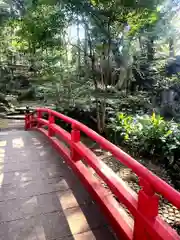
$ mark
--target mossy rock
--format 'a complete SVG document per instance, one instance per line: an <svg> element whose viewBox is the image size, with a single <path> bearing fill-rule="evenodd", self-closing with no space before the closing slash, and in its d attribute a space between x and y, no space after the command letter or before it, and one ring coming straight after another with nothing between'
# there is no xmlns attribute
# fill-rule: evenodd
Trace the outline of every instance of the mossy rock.
<svg viewBox="0 0 180 240"><path fill-rule="evenodd" d="M0 103L4 104L5 106L9 106L9 104L7 100L6 99L6 95L2 93L0 93Z"/></svg>
<svg viewBox="0 0 180 240"><path fill-rule="evenodd" d="M18 91L18 99L16 100L20 101L27 100L31 100L35 99L35 93L33 88L30 88L32 89Z"/></svg>
<svg viewBox="0 0 180 240"><path fill-rule="evenodd" d="M1 103L0 104L0 113L7 112L8 110L7 106L5 104Z"/></svg>

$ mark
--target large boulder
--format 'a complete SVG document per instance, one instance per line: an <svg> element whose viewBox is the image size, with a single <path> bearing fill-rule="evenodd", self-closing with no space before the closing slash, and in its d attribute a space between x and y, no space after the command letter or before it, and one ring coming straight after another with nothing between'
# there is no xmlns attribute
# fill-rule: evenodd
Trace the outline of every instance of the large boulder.
<svg viewBox="0 0 180 240"><path fill-rule="evenodd" d="M170 58L167 63L166 66L166 71L168 77L169 75L169 77L176 74L176 76L179 72L180 74L180 57L179 55L173 58Z"/></svg>
<svg viewBox="0 0 180 240"><path fill-rule="evenodd" d="M6 107L5 104L1 103L0 103L0 113L4 113L8 111L7 105Z"/></svg>
<svg viewBox="0 0 180 240"><path fill-rule="evenodd" d="M180 168L180 159L179 159L175 161L175 163L168 166L167 167L170 177L171 176L173 184L174 184L176 188L180 190L180 174L179 176Z"/></svg>
<svg viewBox="0 0 180 240"><path fill-rule="evenodd" d="M160 76L158 71L156 67L151 64L144 62L141 58L139 62L135 57L135 60L132 69L133 77L130 88L131 92L136 92L137 88L138 88L139 91L152 91L153 86L156 84Z"/></svg>
<svg viewBox="0 0 180 240"><path fill-rule="evenodd" d="M27 89L31 87L29 80L30 79L26 76L20 75L16 75L18 76L14 76L13 80L16 84L17 89Z"/></svg>
<svg viewBox="0 0 180 240"><path fill-rule="evenodd" d="M17 97L19 96L15 95L6 95L6 100L8 101L9 105L17 105L18 104Z"/></svg>
<svg viewBox="0 0 180 240"><path fill-rule="evenodd" d="M29 100L33 100L35 97L35 90L33 88L29 88L31 89L23 90L18 91L18 100L17 98L18 101Z"/></svg>
<svg viewBox="0 0 180 240"><path fill-rule="evenodd" d="M9 103L6 98L6 95L2 93L0 93L0 103L2 103L7 106L9 106Z"/></svg>
<svg viewBox="0 0 180 240"><path fill-rule="evenodd" d="M160 114L167 119L176 118L174 119L179 120L180 118L180 84L174 84L167 89L163 89L160 93Z"/></svg>

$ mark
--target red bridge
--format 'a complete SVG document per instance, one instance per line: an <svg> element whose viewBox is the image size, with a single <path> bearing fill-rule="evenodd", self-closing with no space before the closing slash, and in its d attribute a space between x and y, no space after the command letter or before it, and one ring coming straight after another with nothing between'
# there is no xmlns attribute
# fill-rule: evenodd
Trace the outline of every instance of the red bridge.
<svg viewBox="0 0 180 240"><path fill-rule="evenodd" d="M39 180L33 183L31 187L27 186L22 189L22 182L23 176L20 170L19 173L21 175L20 186L16 192L6 193L6 175L16 171L10 171L5 168L4 175L5 181L2 186L5 186L0 193L0 220L3 220L0 225L0 240L9 240L14 239L18 240L27 239L46 240L75 239L119 239L148 240L152 239L163 240L173 240L180 239L180 236L158 215L159 199L162 196L174 205L178 209L180 209L180 193L174 189L116 146L81 123L62 114L46 108L39 108L34 113L25 115L25 130L37 130L46 136L43 141L46 139L51 142L56 151L51 149L47 158L45 164L50 164L54 161L59 164L61 173L66 181L66 183L56 183L50 177L50 173L55 174L53 171L47 172L50 168L41 161L35 151L39 151L42 160L44 152L40 150L50 147L48 142L38 145L38 138L42 138L40 135L32 141L28 140L33 138L34 132L30 131L26 132L25 140L28 147L23 153L20 147L12 148L11 151L7 151L7 161L12 161L15 169L23 164L20 155L24 156L23 160L27 163L24 167L28 169L31 182L37 179L41 178L45 185L40 185ZM105 150L111 152L116 159L129 168L139 177L139 183L142 189L137 194L131 189L104 163L88 148L81 141L81 133L84 134L100 145ZM18 204L22 203L21 210L26 202L21 200L27 198L28 208L21 214L17 210L14 214L14 208L15 204L8 205L9 198L13 202L20 193L20 199ZM62 213L54 202L54 193L59 194L58 199L61 204L69 229L64 228L65 223L58 220ZM55 123L57 119L61 119L66 123L71 125L71 134ZM85 200L89 201L92 198L96 202L92 205L85 204L84 210L78 210L77 201L81 202ZM13 141L13 135L19 132L15 132L3 137L9 141ZM87 191L83 190L83 196L77 192L81 190L81 182ZM76 188L77 200L70 190ZM27 231L23 230L28 217L28 224ZM61 159L54 160L57 151ZM36 210L32 210L33 198L35 202ZM14 215L18 215L18 221L15 225L15 219ZM101 226L95 224L100 217ZM4 208L8 208L7 212L3 214ZM11 228L7 223L12 220ZM98 204L100 212L95 208ZM86 213L80 218L81 212ZM42 175L42 165L45 166ZM18 174L13 180L17 181ZM83 216L90 216L88 220ZM87 227L87 222L89 222L90 228ZM17 158L16 163L12 159ZM11 214L7 214L11 208ZM101 216L105 216L105 222ZM67 182L71 189L66 186ZM41 186L41 191L37 188ZM43 224L39 226L39 221ZM19 233L24 231L24 235ZM40 203L38 208L37 201ZM12 229L15 229L12 235ZM76 179L76 175L80 182ZM47 199L51 199L49 203Z"/></svg>

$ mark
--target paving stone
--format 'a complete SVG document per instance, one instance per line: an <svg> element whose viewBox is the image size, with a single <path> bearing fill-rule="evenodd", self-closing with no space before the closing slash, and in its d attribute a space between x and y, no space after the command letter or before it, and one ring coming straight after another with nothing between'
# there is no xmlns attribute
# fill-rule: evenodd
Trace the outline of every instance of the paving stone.
<svg viewBox="0 0 180 240"><path fill-rule="evenodd" d="M74 234L85 232L91 229L99 227L104 225L105 223L104 218L103 220L102 215L99 215L99 213L95 206L94 205L90 205L88 206L84 206L80 208L80 207L75 208L71 208L64 211L64 213L68 222L69 226L73 235Z"/></svg>
<svg viewBox="0 0 180 240"><path fill-rule="evenodd" d="M70 229L67 221L65 216L63 212L53 212L55 213L50 213L43 215L41 215L41 223L44 229L45 235L46 236L48 240L53 240L61 237L65 237L71 235L72 235L72 233Z"/></svg>
<svg viewBox="0 0 180 240"><path fill-rule="evenodd" d="M5 178L3 173L0 174L0 179L2 175L3 180L4 181L0 183L1 188L2 187L10 186L19 186L21 182L22 183L25 182L34 181L45 180L49 178L53 178L62 177L62 173L60 172L54 172L53 170L51 175L48 170L49 169L42 169L40 170L36 169L36 170L32 172L31 170L23 171L18 171L10 172L6 173Z"/></svg>
<svg viewBox="0 0 180 240"><path fill-rule="evenodd" d="M14 171L12 172L19 172L31 170L32 172L37 170L38 168L39 172L41 169L45 169L47 168L57 170L60 172L61 170L61 165L51 163L49 158L49 162L45 161L37 162L38 163L32 162L25 162L21 161L11 162L10 164L0 163L0 173L6 173Z"/></svg>
<svg viewBox="0 0 180 240"><path fill-rule="evenodd" d="M22 198L49 193L59 191L64 191L68 189L69 189L69 187L65 179L59 178L51 178L42 180L38 181L22 182L19 185L15 186L12 185L4 186L1 188L0 189L0 201L3 201L13 199L19 197L17 198Z"/></svg>
<svg viewBox="0 0 180 240"><path fill-rule="evenodd" d="M59 195L64 194L64 192L57 192L53 193L50 193L42 195L37 196L37 200L38 206L39 207L38 211L42 213L48 213L58 211L60 212L63 211L62 207L59 200Z"/></svg>
<svg viewBox="0 0 180 240"><path fill-rule="evenodd" d="M23 219L10 222L5 222L7 223L0 224L0 239L3 240L45 240L47 239L44 233L44 229L39 219L37 218L32 218L28 219Z"/></svg>
<svg viewBox="0 0 180 240"><path fill-rule="evenodd" d="M106 240L104 239L111 240L115 240L115 239L114 235L106 228L102 227L94 230L92 230L85 232L73 235L74 236L70 236L66 238L63 238L63 240ZM62 238L61 239L57 239L57 240L61 240Z"/></svg>
<svg viewBox="0 0 180 240"><path fill-rule="evenodd" d="M78 199L77 199L72 190L67 190L69 191L62 192L58 192L56 193L58 197L58 199L61 205L64 210L70 208L78 207L80 205L86 204L87 202L91 202L90 201L88 193L87 195L80 198L80 195Z"/></svg>

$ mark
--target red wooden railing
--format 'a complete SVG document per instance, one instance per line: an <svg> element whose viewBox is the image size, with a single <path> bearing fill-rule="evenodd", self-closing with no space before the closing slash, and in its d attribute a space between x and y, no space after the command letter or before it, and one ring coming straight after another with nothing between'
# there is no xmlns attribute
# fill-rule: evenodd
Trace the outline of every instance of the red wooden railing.
<svg viewBox="0 0 180 240"><path fill-rule="evenodd" d="M161 218L158 214L158 205L159 195L161 195L179 209L180 209L180 193L155 175L119 148L83 124L58 112L44 108L39 108L32 114L27 114L25 118L25 130L34 129L38 130L47 136L62 156L78 176L87 189L102 209L119 239L148 240L173 240L180 239L180 236L165 222ZM112 153L112 154L119 161L131 169L139 177L141 189L138 194L138 195L131 189L105 164L89 149L80 141L80 132L84 133L89 137L100 145L104 149ZM59 126L55 124L55 118L58 118L71 125L72 129L71 134ZM111 192L102 186L102 184L97 177L95 177L89 169L88 166L94 169L97 174L108 186ZM62 142L58 140L58 136L69 145L70 148L66 147ZM121 203L129 210L130 214L129 215L119 203ZM44 113L48 114L48 120L42 118Z"/></svg>

